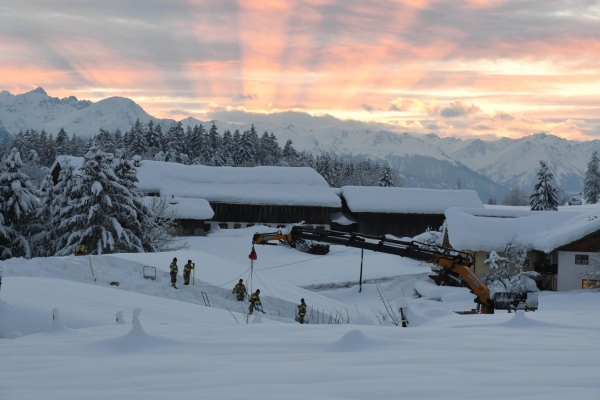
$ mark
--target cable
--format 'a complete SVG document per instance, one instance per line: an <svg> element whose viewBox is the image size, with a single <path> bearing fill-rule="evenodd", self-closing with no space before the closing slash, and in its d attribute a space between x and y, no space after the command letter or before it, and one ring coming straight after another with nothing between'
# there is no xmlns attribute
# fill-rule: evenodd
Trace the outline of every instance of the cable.
<svg viewBox="0 0 600 400"><path fill-rule="evenodd" d="M282 267L301 263L328 256L337 254L351 250L353 250L352 248L348 248L348 249L343 250L333 253L329 253L329 254L311 258L304 260L299 261L286 264L279 265L265 268L257 269L254 270L257 271L261 271L265 270L278 268Z"/></svg>
<svg viewBox="0 0 600 400"><path fill-rule="evenodd" d="M250 269L249 267L248 269L238 276L230 281L227 282L223 284L217 285L195 285L198 287L220 287L229 284L247 273Z"/></svg>
<svg viewBox="0 0 600 400"><path fill-rule="evenodd" d="M275 297L275 296L266 286L258 276L256 273L254 275L256 276L258 280L262 283L264 287L273 297L274 299Z"/></svg>

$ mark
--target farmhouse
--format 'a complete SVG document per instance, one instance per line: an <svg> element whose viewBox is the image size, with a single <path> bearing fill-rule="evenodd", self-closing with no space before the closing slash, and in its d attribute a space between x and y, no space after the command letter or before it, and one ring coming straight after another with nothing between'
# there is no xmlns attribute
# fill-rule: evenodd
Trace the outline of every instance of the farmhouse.
<svg viewBox="0 0 600 400"><path fill-rule="evenodd" d="M477 192L472 190L448 190L409 188L375 187L343 186L340 191L343 202L343 212L351 217L355 221L354 230L364 234L373 235L380 235L389 234L400 237L412 237L422 233L428 229L437 230L442 226L445 218L444 213L449 207L460 207L485 208L478 196Z"/></svg>
<svg viewBox="0 0 600 400"><path fill-rule="evenodd" d="M306 225L328 229L331 223L331 215L341 211L341 201L334 189L330 188L324 178L311 168L299 167L214 167L142 160L137 168L139 181L137 187L139 191L150 197L167 197L179 216L180 228L177 232L182 235L203 235L211 229L239 228L261 224L279 228L304 221ZM83 157L59 156L50 171L56 183L63 164L68 163L79 169L83 163Z"/></svg>
<svg viewBox="0 0 600 400"><path fill-rule="evenodd" d="M143 160L138 168L138 189L149 195L193 199L206 199L214 212L213 218L205 223L204 229L248 227L257 224L269 225L275 228L282 227L288 224L302 222L315 227L330 228L331 214L341 210L341 200L323 178L313 168L297 167L215 167L196 165L191 165Z"/></svg>
<svg viewBox="0 0 600 400"><path fill-rule="evenodd" d="M560 291L586 288L599 282L587 280L586 276L594 269L593 265L600 247L600 209L583 209L571 211L531 211L505 207L479 209L451 208L446 211L446 229L444 235L444 246L473 253L475 259L474 272L482 277L489 272L485 261L493 250L501 255L508 240L513 238L528 249L528 259L529 269L534 270L540 274L538 285L541 289ZM575 207L567 207L571 210Z"/></svg>

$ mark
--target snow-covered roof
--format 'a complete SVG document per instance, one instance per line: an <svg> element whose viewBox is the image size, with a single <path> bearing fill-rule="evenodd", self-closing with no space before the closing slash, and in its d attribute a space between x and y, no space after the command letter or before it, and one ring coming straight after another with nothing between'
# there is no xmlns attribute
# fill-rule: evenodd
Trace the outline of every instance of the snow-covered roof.
<svg viewBox="0 0 600 400"><path fill-rule="evenodd" d="M202 198L212 202L252 204L319 206L341 208L341 200L320 174L310 167L215 167L196 165L186 165L174 163L144 160L138 168L139 191L159 193L163 196L172 196L183 198Z"/></svg>
<svg viewBox="0 0 600 400"><path fill-rule="evenodd" d="M316 206L341 208L341 200L334 189L329 187L325 179L312 168L304 167L215 167L196 165L186 165L175 163L143 160L138 168L138 190L148 193L156 193L164 197L204 199L214 202L249 204ZM58 164L62 165L66 162L78 169L83 165L83 157L58 156L51 170Z"/></svg>
<svg viewBox="0 0 600 400"><path fill-rule="evenodd" d="M175 211L179 219L185 219L206 220L210 219L214 216L214 212L206 199L192 198L184 198L172 197L168 199L169 207ZM158 199L155 197L146 196L144 199L145 204L149 206L153 199Z"/></svg>
<svg viewBox="0 0 600 400"><path fill-rule="evenodd" d="M426 214L442 214L450 207L465 207L480 208L484 206L475 190L449 190L433 189L382 187L348 186L341 187L342 194L349 208L353 212L401 213Z"/></svg>
<svg viewBox="0 0 600 400"><path fill-rule="evenodd" d="M590 234L600 230L600 210L564 211L531 211L519 209L486 209L451 208L446 211L446 226L449 242L452 247L459 250L486 251L502 251L508 239L516 235L517 240L531 250L548 252L578 240Z"/></svg>
<svg viewBox="0 0 600 400"><path fill-rule="evenodd" d="M57 167L55 166L60 165L63 169L65 164L69 164L75 168L75 170L79 170L83 165L84 161L84 157L77 157L65 155L60 155L56 157L55 161L52 166L51 165L50 171L52 171Z"/></svg>

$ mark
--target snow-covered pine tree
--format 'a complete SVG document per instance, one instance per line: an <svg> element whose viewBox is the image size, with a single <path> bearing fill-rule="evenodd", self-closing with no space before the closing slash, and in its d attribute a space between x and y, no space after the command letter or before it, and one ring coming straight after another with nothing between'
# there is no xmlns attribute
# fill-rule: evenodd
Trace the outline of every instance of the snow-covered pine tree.
<svg viewBox="0 0 600 400"><path fill-rule="evenodd" d="M291 139L288 139L285 144L282 151L283 164L289 166L296 166L297 162L297 158L298 156L297 152L293 146L293 143Z"/></svg>
<svg viewBox="0 0 600 400"><path fill-rule="evenodd" d="M128 153L132 155L132 156L137 155L144 156L147 154L149 146L145 138L145 134L143 125L138 118L130 133L130 140L129 149Z"/></svg>
<svg viewBox="0 0 600 400"><path fill-rule="evenodd" d="M531 210L557 210L558 204L557 191L555 187L553 186L552 181L554 177L550 171L545 161L540 160L540 170L537 175L537 182L535 186L534 191L530 197L529 196Z"/></svg>
<svg viewBox="0 0 600 400"><path fill-rule="evenodd" d="M190 137L188 137L188 142L189 152L190 158L194 164L199 165L203 161L201 160L202 150L204 146L204 142L205 130L202 124L198 125L195 125L193 129Z"/></svg>
<svg viewBox="0 0 600 400"><path fill-rule="evenodd" d="M51 174L47 173L40 185L39 195L40 205L36 211L36 218L37 222L35 232L32 236L30 241L33 252L33 256L40 257L45 257L54 255L54 227L52 223L53 212L52 211L52 204L55 198L53 178Z"/></svg>
<svg viewBox="0 0 600 400"><path fill-rule="evenodd" d="M584 197L587 204L593 204L597 203L600 197L600 162L597 151L593 151L590 161L588 162L587 169L584 180Z"/></svg>
<svg viewBox="0 0 600 400"><path fill-rule="evenodd" d="M17 149L13 148L4 163L4 167L0 176L0 202L4 219L4 225L10 238L10 244L12 257L22 257L31 258L32 254L28 238L35 220L35 214L39 203L34 190L31 186L29 178L22 170L23 164Z"/></svg>
<svg viewBox="0 0 600 400"><path fill-rule="evenodd" d="M379 177L379 179L378 186L383 187L395 187L394 183L393 182L394 180L392 176L391 168L387 165L381 169L380 179Z"/></svg>
<svg viewBox="0 0 600 400"><path fill-rule="evenodd" d="M63 128L61 128L56 137L55 142L55 147L58 154L59 155L66 155L71 154L70 151L70 146L68 134L66 132Z"/></svg>
<svg viewBox="0 0 600 400"><path fill-rule="evenodd" d="M220 145L220 137L216 126L214 121L212 121L212 124L208 132L206 145L208 148L208 152L212 158L213 154L217 149Z"/></svg>
<svg viewBox="0 0 600 400"><path fill-rule="evenodd" d="M143 252L143 246L142 239L126 226L134 226L138 224L135 210L129 191L121 183L112 168L105 153L93 144L84 156L84 163L79 171L80 175L71 191L68 206L61 211L62 220L58 228L68 234L66 242L55 252L58 256L73 254L80 243L85 243L91 254L98 254L124 252Z"/></svg>
<svg viewBox="0 0 600 400"><path fill-rule="evenodd" d="M255 149L248 130L242 134L235 156L236 165L239 166L251 167L255 165Z"/></svg>
<svg viewBox="0 0 600 400"><path fill-rule="evenodd" d="M117 217L119 221L124 228L128 229L138 237L142 239L143 247L146 252L154 252L156 249L151 241L145 234L149 230L154 229L155 217L149 207L147 206L142 197L137 191L135 187L138 181L137 174L137 169L132 166L132 162L128 160L121 154L119 157L115 158L112 164L113 169L122 186L127 189L127 193L115 195L119 201L115 204L117 208L122 208L123 210L117 212L118 216L122 215L126 218ZM129 218L132 208L135 213L135 219Z"/></svg>

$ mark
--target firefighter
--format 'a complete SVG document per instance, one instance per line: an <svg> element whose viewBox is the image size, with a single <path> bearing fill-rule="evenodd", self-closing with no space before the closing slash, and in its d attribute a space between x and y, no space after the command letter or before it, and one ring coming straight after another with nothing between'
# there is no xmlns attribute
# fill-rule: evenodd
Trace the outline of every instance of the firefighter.
<svg viewBox="0 0 600 400"><path fill-rule="evenodd" d="M257 289L256 292L253 293L250 298L249 315L252 315L254 308L261 305L261 302L259 297L260 291L260 289Z"/></svg>
<svg viewBox="0 0 600 400"><path fill-rule="evenodd" d="M233 287L232 293L235 293L238 301L243 301L245 296L247 292L247 290L244 284L243 283L243 279L240 279L238 283Z"/></svg>
<svg viewBox="0 0 600 400"><path fill-rule="evenodd" d="M80 243L77 248L76 251L75 255L78 256L83 256L88 254L88 252L87 248L84 243Z"/></svg>
<svg viewBox="0 0 600 400"><path fill-rule="evenodd" d="M304 318L306 314L307 308L307 306L304 299L302 297L301 302L301 304L297 306L298 308L298 321L300 324L304 324Z"/></svg>
<svg viewBox="0 0 600 400"><path fill-rule="evenodd" d="M171 264L170 263L170 268L171 286L176 289L177 289L176 284L178 270L177 263L177 258L174 258Z"/></svg>
<svg viewBox="0 0 600 400"><path fill-rule="evenodd" d="M190 260L188 260L188 262L184 267L183 271L184 285L189 285L190 277L192 269L196 268L195 267L195 263L191 263L193 262Z"/></svg>

